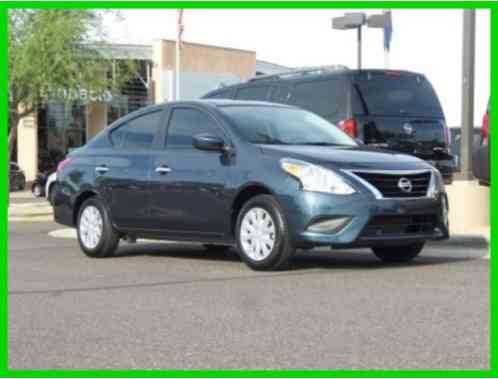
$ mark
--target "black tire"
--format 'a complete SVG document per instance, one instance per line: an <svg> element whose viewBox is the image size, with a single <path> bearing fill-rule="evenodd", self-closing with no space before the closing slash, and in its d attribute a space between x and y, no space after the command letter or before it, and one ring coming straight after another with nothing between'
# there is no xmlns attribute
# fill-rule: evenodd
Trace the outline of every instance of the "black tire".
<svg viewBox="0 0 498 379"><path fill-rule="evenodd" d="M47 199L50 205L54 206L54 197L55 193L54 188L55 190L55 184L51 184L48 190Z"/></svg>
<svg viewBox="0 0 498 379"><path fill-rule="evenodd" d="M414 244L401 246L377 247L373 247L372 249L375 255L380 259L385 262L390 263L399 263L411 261L413 259L418 256L423 249L425 242L424 242Z"/></svg>
<svg viewBox="0 0 498 379"><path fill-rule="evenodd" d="M211 252L220 253L226 252L231 249L231 246L227 245L209 244L204 244L203 246L209 251Z"/></svg>
<svg viewBox="0 0 498 379"><path fill-rule="evenodd" d="M99 258L108 257L114 255L119 243L120 237L113 227L108 213L102 201L97 197L92 197L83 202L83 203L78 211L77 226L77 230L78 240L80 247L85 254L90 257ZM85 244L82 240L80 224L81 222L81 217L85 209L91 206L95 207L99 212L102 219L102 232L99 240L95 247L91 248L85 245Z"/></svg>
<svg viewBox="0 0 498 379"><path fill-rule="evenodd" d="M24 178L23 177L20 181L19 185L18 185L17 189L20 191L24 190L25 188L26 183Z"/></svg>
<svg viewBox="0 0 498 379"><path fill-rule="evenodd" d="M242 208L238 216L235 231L238 251L243 261L251 268L255 270L281 270L289 268L296 249L292 240L284 214L277 201L271 195L260 195L250 199ZM245 215L254 208L263 208L271 217L275 227L274 244L272 249L268 256L262 260L254 260L244 250L241 239L241 225Z"/></svg>

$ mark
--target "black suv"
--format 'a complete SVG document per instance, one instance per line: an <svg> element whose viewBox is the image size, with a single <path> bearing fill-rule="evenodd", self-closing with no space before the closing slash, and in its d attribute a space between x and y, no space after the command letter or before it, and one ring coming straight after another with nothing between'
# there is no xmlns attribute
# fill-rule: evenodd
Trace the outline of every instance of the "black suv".
<svg viewBox="0 0 498 379"><path fill-rule="evenodd" d="M340 67L323 67L292 71L287 73L256 77L246 82L218 89L207 94L202 98L215 99L258 100L293 105L314 112L342 129L351 136L366 144L413 155L428 161L439 169L447 184L451 183L455 167L453 158L450 154L450 136L439 100L431 84L423 74L401 71L379 70L351 70Z"/></svg>

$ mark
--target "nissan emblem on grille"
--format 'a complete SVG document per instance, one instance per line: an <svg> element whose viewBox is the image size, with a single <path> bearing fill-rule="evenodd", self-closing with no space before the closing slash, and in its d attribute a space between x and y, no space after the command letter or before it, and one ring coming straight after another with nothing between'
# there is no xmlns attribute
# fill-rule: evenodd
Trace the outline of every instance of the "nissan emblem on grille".
<svg viewBox="0 0 498 379"><path fill-rule="evenodd" d="M408 179L404 177L403 177L399 179L398 184L398 188L400 188L403 192L410 193L412 190L413 189L412 182Z"/></svg>
<svg viewBox="0 0 498 379"><path fill-rule="evenodd" d="M407 135L411 135L413 132L413 127L410 123L406 123L403 125L403 129Z"/></svg>

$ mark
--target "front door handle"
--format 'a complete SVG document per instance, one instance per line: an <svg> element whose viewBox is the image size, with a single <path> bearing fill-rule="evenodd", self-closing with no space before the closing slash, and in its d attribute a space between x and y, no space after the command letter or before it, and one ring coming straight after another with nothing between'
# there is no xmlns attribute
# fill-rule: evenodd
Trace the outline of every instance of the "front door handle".
<svg viewBox="0 0 498 379"><path fill-rule="evenodd" d="M98 174L103 174L109 171L109 168L105 165L100 165L96 167L95 170Z"/></svg>
<svg viewBox="0 0 498 379"><path fill-rule="evenodd" d="M164 165L159 165L161 166L156 167L155 172L161 175L164 175L172 171L168 166Z"/></svg>

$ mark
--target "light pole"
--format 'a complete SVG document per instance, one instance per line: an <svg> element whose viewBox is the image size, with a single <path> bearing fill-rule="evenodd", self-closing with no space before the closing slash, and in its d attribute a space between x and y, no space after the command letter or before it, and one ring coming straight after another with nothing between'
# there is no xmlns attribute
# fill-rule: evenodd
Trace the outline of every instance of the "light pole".
<svg viewBox="0 0 498 379"><path fill-rule="evenodd" d="M366 13L346 13L341 17L332 18L332 29L342 30L357 29L357 49L358 69L362 69L362 26L366 24L372 28L386 28L391 22L391 17L390 13L372 15L367 18Z"/></svg>
<svg viewBox="0 0 498 379"><path fill-rule="evenodd" d="M337 17L332 19L332 29L342 30L357 29L358 68L361 69L362 65L362 27L366 21L366 17L365 13L345 13L345 15L341 17Z"/></svg>

